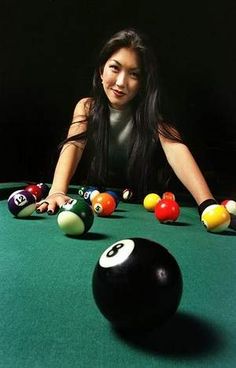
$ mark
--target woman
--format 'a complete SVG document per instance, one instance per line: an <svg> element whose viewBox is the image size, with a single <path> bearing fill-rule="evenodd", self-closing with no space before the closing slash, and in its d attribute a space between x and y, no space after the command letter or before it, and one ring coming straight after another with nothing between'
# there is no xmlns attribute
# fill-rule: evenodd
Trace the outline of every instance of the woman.
<svg viewBox="0 0 236 368"><path fill-rule="evenodd" d="M191 153L175 127L161 118L158 101L157 68L154 55L144 36L133 29L127 29L117 33L109 39L100 52L97 68L94 73L93 82L92 96L80 100L75 108L72 122L69 129L67 138L64 142L56 167L50 192L45 202L37 204L38 212L46 211L50 214L54 214L57 208L70 199L66 194L71 180L78 166L82 176L83 168L87 169L86 178L88 184L121 187L130 186L139 196L154 190L158 191L158 186L164 172L163 163L163 152L168 164L182 183L193 196L198 206L203 203L216 203L200 170Z"/></svg>

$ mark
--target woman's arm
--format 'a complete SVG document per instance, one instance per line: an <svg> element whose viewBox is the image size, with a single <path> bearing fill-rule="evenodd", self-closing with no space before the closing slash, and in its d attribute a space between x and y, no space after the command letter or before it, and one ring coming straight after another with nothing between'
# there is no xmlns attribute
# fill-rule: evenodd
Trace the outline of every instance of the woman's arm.
<svg viewBox="0 0 236 368"><path fill-rule="evenodd" d="M186 145L182 143L172 141L159 134L160 141L168 162L179 179L192 195L194 198L198 206L207 199L213 199L213 196L207 184L199 167L190 151Z"/></svg>
<svg viewBox="0 0 236 368"><path fill-rule="evenodd" d="M47 210L50 214L54 213L57 207L62 205L69 199L66 195L70 181L73 176L82 156L86 144L86 140L80 141L76 141L72 140L65 143L60 153L59 158L57 162L54 174L53 179L52 185L50 190L48 196L42 204L39 203L37 206L38 212L43 212ZM87 105L88 99L83 99L78 102L75 108L72 123L70 126L67 137L68 138L86 131L87 127L88 106Z"/></svg>

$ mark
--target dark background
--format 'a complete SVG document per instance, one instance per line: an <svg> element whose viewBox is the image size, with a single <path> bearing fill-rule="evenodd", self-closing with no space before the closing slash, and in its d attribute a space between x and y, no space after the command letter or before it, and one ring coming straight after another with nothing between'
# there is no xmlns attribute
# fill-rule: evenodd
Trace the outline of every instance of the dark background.
<svg viewBox="0 0 236 368"><path fill-rule="evenodd" d="M91 80L96 54L103 40L115 32L125 27L133 26L149 34L159 60L159 75L163 109L169 118L175 121L182 127L191 149L199 163L213 191L235 195L236 118L236 1L230 1L142 1L100 1L58 0L24 1L0 0L0 41L1 46L0 65L1 81L0 85L1 117L0 127L1 145L0 151L1 162L0 181L25 180L38 182L51 180L58 152L57 145L65 136L76 102L82 97L89 95Z"/></svg>

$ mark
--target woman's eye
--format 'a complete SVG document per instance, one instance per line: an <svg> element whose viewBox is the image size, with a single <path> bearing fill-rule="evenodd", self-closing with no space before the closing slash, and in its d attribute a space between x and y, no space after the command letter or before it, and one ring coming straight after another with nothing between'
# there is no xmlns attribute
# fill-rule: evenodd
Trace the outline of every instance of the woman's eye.
<svg viewBox="0 0 236 368"><path fill-rule="evenodd" d="M110 65L110 69L114 71L118 71L118 66L116 65Z"/></svg>
<svg viewBox="0 0 236 368"><path fill-rule="evenodd" d="M139 79L139 73L137 72L130 72L131 77L137 79Z"/></svg>

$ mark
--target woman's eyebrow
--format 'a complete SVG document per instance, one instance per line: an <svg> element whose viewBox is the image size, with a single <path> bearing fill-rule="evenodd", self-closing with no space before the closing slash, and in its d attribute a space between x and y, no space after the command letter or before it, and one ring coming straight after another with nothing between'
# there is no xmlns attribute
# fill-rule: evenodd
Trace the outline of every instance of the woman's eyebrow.
<svg viewBox="0 0 236 368"><path fill-rule="evenodd" d="M116 59L112 59L110 60L116 63L120 66L122 66L122 64L118 61ZM130 70L135 71L140 71L140 68L137 66L138 67L130 68Z"/></svg>

